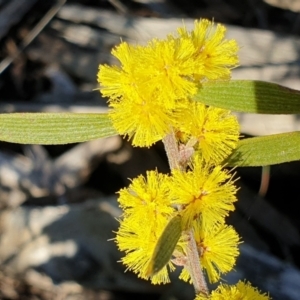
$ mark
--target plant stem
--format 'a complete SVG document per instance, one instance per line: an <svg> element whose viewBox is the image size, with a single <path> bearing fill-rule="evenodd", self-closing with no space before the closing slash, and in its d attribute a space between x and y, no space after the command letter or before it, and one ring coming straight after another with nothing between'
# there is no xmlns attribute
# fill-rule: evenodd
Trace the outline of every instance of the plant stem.
<svg viewBox="0 0 300 300"><path fill-rule="evenodd" d="M199 254L194 236L193 232L194 231L190 230L186 233L188 234L187 257L187 266L193 283L196 294L199 294L208 296L208 289L206 281L203 272L202 272L200 263Z"/></svg>
<svg viewBox="0 0 300 300"><path fill-rule="evenodd" d="M168 135L164 137L162 141L163 141L167 156L169 164L171 170L176 169L181 169L179 161L180 161L180 157L179 150L177 144L177 143L173 129Z"/></svg>
<svg viewBox="0 0 300 300"><path fill-rule="evenodd" d="M188 238L187 253L187 267L189 271L195 290L196 294L208 295L208 290L205 278L203 273L201 269L199 254L194 236L192 229L187 231ZM171 170L176 169L180 169L178 170L184 171L184 170L180 163L180 154L174 132L173 133L173 129L163 140L164 145L168 159Z"/></svg>

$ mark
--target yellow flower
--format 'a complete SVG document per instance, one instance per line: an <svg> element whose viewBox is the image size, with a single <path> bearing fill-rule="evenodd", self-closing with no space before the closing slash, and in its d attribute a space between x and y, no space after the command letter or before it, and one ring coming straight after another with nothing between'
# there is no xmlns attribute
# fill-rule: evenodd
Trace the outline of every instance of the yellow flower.
<svg viewBox="0 0 300 300"><path fill-rule="evenodd" d="M152 101L160 102L164 106L169 109L175 109L177 106L175 101L190 97L196 94L198 88L196 83L192 79L195 64L192 56L195 51L193 44L191 41L184 39L180 39L170 36L165 40L161 40L155 39L149 42L145 50L145 56L144 60L145 64L143 67L149 76L147 83L147 91L151 96L154 91L158 96L157 100L152 98Z"/></svg>
<svg viewBox="0 0 300 300"><path fill-rule="evenodd" d="M168 177L155 171L148 171L146 180L142 175L134 179L127 189L123 189L119 192L120 196L118 200L123 211L124 209L123 220L120 220L120 226L115 239L118 246L121 251L125 251L125 257L122 258L122 261L129 269L138 274L138 276L144 279L149 279L148 267L150 262L158 240L172 216L175 209L171 207L168 195L168 188L166 184ZM165 267L156 274L150 277L152 283L156 284L169 282L168 271L167 265L171 270L175 269L170 261Z"/></svg>
<svg viewBox="0 0 300 300"><path fill-rule="evenodd" d="M219 224L210 228L206 228L197 220L193 225L194 235L197 246L198 249L201 267L205 270L211 283L217 282L220 278L220 274L225 274L232 270L233 266L235 265L236 259L239 254L238 246L239 242L239 237L235 230L231 226L227 226L223 224ZM190 276L187 270L185 268L180 276L180 278L186 281L190 281Z"/></svg>
<svg viewBox="0 0 300 300"><path fill-rule="evenodd" d="M177 124L180 131L187 136L186 139L192 140L195 145L195 150L199 150L204 160L215 165L219 164L231 154L232 150L236 147L239 137L239 124L237 118L227 110L213 107L209 107L199 102L190 101L189 109L181 109L181 117L177 118L182 121Z"/></svg>
<svg viewBox="0 0 300 300"><path fill-rule="evenodd" d="M157 172L158 171L146 171L146 179L141 175L134 179L132 181L128 188L121 189L119 192L119 196L118 201L126 216L129 215L135 215L144 223L145 221L147 225L151 225L152 217L156 215L162 215L168 218L173 214L175 210L171 207L170 202L168 195L168 176Z"/></svg>
<svg viewBox="0 0 300 300"><path fill-rule="evenodd" d="M100 65L98 75L98 81L101 85L101 92L104 97L109 97L109 101L117 101L124 97L127 98L136 97L137 89L139 86L139 82L140 76L144 74L139 68L135 68L137 67L140 56L140 52L144 49L140 46L135 46L124 42L112 50L112 54L119 59L121 63L121 67L104 65Z"/></svg>
<svg viewBox="0 0 300 300"><path fill-rule="evenodd" d="M172 271L174 267L171 261L153 276L149 276L148 267L151 261L155 247L159 238L168 222L167 218L160 214L152 215L151 219L137 219L135 214L134 218L133 216L126 217L120 222L120 226L115 239L120 251L125 251L125 256L121 259L122 263L126 265L128 270L130 270L137 274L140 278L148 280L149 278L153 284L167 283L170 281L168 273L168 268Z"/></svg>
<svg viewBox="0 0 300 300"><path fill-rule="evenodd" d="M174 122L174 114L176 110L182 107L182 103L186 103L186 100L179 98L195 94L197 90L197 85L184 76L193 66L192 62L189 58L190 51L188 43L181 43L180 41L170 38L165 41L154 40L144 47L134 47L123 43L112 53L116 56L126 65L119 67L100 66L100 70L98 74L98 80L101 84L101 91L103 95L109 97L109 105L112 109L110 114L114 127L120 134L125 135L132 139L133 146L149 146L161 139L170 132Z"/></svg>
<svg viewBox="0 0 300 300"><path fill-rule="evenodd" d="M194 61L192 56L195 51L192 41L184 39L180 39L170 36L165 40L152 39L146 46L133 46L123 42L111 52L111 53L121 61L121 67L112 67L105 65L99 67L98 77L98 81L101 85L101 91L103 95L109 97L109 102L126 98L132 98L136 101L140 97L147 99L171 109L176 105L175 101L184 98L195 95L197 91L197 85L192 80L192 76L194 68Z"/></svg>
<svg viewBox="0 0 300 300"><path fill-rule="evenodd" d="M212 291L211 295L208 297L202 296L200 295L196 296L195 300L243 300L241 299L250 300L271 300L271 297L265 293L262 294L257 288L252 287L250 283L249 282L245 282L239 281L237 284L232 286L228 285L222 284L214 291Z"/></svg>
<svg viewBox="0 0 300 300"><path fill-rule="evenodd" d="M149 99L142 97L137 99L129 98L123 98L121 101L111 104L112 109L109 114L117 131L123 135L127 135L130 140L132 137L132 146L144 146L148 147L159 140L161 140L170 130L173 121L171 112L167 110L162 106Z"/></svg>
<svg viewBox="0 0 300 300"><path fill-rule="evenodd" d="M237 48L234 42L223 40L225 30L222 26L218 26L214 32L212 23L206 20L195 22L195 29L191 32L187 32L185 28L179 29L179 36L170 35L164 40L153 39L146 46L128 45L125 41L111 52L121 63L120 67L103 65L99 67L98 80L102 94L109 99L109 105L112 109L111 116L114 126L119 133L133 139L133 146L149 146L161 139L169 133L174 123L172 117L186 99L192 98L196 93L202 80L211 79L221 79L229 77L230 70L236 63L237 58L236 54Z"/></svg>
<svg viewBox="0 0 300 300"><path fill-rule="evenodd" d="M238 55L237 57L238 46L236 40L228 40L224 39L226 29L223 25L219 24L215 27L213 22L205 19L201 20L196 20L194 24L194 29L189 33L185 27L178 29L178 32L181 37L192 41L196 49L194 56L194 60L200 63L198 71L195 71L195 79L201 80L206 79L211 80L230 79L231 69L237 66L238 62Z"/></svg>
<svg viewBox="0 0 300 300"><path fill-rule="evenodd" d="M174 169L169 182L170 195L173 205L179 206L181 208L182 222L183 228L187 229L191 227L193 220L200 218L204 228L208 228L217 223L222 223L225 216L227 216L229 211L233 211L234 207L233 203L237 200L236 195L237 188L236 188L232 179L232 175L226 170L222 170L221 166L212 167L210 164L205 163L202 161L195 161L191 171L183 172Z"/></svg>

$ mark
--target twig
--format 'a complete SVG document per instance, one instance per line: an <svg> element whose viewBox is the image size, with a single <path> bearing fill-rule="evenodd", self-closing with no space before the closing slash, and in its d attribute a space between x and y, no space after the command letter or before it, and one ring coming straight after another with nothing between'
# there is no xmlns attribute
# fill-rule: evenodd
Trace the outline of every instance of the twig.
<svg viewBox="0 0 300 300"><path fill-rule="evenodd" d="M187 231L188 238L187 253L187 267L189 271L195 290L196 294L208 295L208 290L207 286L201 267L200 263L199 254L194 236L192 229ZM180 154L174 132L173 133L173 129L163 140L169 163L171 169L178 169L183 171L183 167L180 163Z"/></svg>
<svg viewBox="0 0 300 300"><path fill-rule="evenodd" d="M8 56L3 60L1 61L0 66L0 75L24 50L39 34L51 20L57 13L61 7L65 4L66 0L59 0L55 6L53 6L31 31L24 39L21 44L19 48L13 55L9 56Z"/></svg>
<svg viewBox="0 0 300 300"><path fill-rule="evenodd" d="M129 13L129 12L126 6L121 3L120 1L116 0L108 0L109 4L110 2L111 4L112 5L121 13L125 15Z"/></svg>

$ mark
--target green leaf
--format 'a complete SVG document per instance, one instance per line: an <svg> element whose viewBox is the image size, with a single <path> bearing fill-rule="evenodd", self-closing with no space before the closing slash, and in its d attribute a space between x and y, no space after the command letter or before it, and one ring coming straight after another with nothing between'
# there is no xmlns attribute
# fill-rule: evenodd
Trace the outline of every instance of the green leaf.
<svg viewBox="0 0 300 300"><path fill-rule="evenodd" d="M63 144L87 141L100 138L112 136L117 134L111 123L110 119L106 113L9 113L7 114L0 114L0 140L8 142L24 144Z"/></svg>
<svg viewBox="0 0 300 300"><path fill-rule="evenodd" d="M177 215L171 219L164 230L158 241L156 246L152 257L147 270L148 276L152 276L161 270L170 260L179 239L181 235L182 230L181 221L181 215Z"/></svg>
<svg viewBox="0 0 300 300"><path fill-rule="evenodd" d="M200 101L206 104L227 109L234 111L265 114L300 114L300 91L295 90L272 83L260 81L244 80L230 80L232 81L211 82L207 82L199 89L198 93L195 97L195 101Z"/></svg>
<svg viewBox="0 0 300 300"><path fill-rule="evenodd" d="M264 166L282 163L291 161L300 160L300 132L293 132L289 133L285 133L266 136L250 138L241 140L231 156L227 159L226 163L230 166Z"/></svg>

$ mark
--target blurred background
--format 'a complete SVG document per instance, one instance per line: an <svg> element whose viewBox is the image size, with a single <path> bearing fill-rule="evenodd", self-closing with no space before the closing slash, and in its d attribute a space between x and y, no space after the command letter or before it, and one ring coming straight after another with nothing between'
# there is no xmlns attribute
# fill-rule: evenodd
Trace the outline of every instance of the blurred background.
<svg viewBox="0 0 300 300"><path fill-rule="evenodd" d="M118 227L116 219L120 214L116 192L130 183L129 179L155 168L167 174L169 170L162 144L158 143L149 149L134 148L119 136L84 143L58 146L20 145L0 142L0 299L93 299L110 300L138 298L168 300L194 299L193 287L176 279L179 273L172 274L172 283L164 286L154 286L138 278L118 263L122 255L111 240ZM205 18L226 24L228 31L227 37L236 39L240 47L240 66L233 71L233 78L269 81L300 90L300 0L88 0L49 1L33 0L0 0L0 112L105 112L108 106L97 90L96 74L100 63L117 63L110 54L111 49L122 40L134 43L143 43L153 37L162 38L183 24L192 29L194 19ZM269 188L259 193L262 173L261 168L238 168L239 201L228 219L242 237L241 253L234 271L223 278L225 283L235 283L240 279L246 279L276 299L300 300L300 236L299 199L300 162L294 162L269 167ZM278 116L238 114L244 137L300 130L299 116Z"/></svg>

